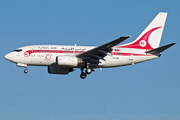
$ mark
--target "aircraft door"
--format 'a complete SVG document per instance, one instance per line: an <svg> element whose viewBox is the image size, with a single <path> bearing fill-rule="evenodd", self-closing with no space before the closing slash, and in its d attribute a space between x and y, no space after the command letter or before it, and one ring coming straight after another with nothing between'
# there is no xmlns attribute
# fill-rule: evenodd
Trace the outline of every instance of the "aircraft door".
<svg viewBox="0 0 180 120"><path fill-rule="evenodd" d="M133 50L129 50L129 60L131 60L132 61L134 57L133 54Z"/></svg>
<svg viewBox="0 0 180 120"><path fill-rule="evenodd" d="M31 48L30 48L32 55L31 53L30 57L35 57L36 53L35 55L35 52L32 51L35 49Z"/></svg>

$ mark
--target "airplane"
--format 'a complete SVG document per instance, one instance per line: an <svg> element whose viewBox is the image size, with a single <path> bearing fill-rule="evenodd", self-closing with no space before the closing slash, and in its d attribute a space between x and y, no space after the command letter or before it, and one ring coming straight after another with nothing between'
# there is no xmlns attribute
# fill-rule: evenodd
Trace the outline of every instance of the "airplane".
<svg viewBox="0 0 180 120"><path fill-rule="evenodd" d="M127 65L131 65L142 62L154 59L160 57L162 52L177 43L173 43L163 46L159 47L160 42L162 34L165 24L167 13L165 12L160 12L136 39L132 42L127 44L116 46L117 45L125 40L131 36L122 36L119 38L107 43L97 47L89 46L81 46L73 45L75 46L59 45L36 45L26 46L18 48L11 52L5 55L5 59L17 64L17 66L23 67L25 68L24 73L28 73L27 66L48 66L48 74L68 74L69 72L73 72L76 68L80 68L81 72L80 77L83 79L93 71L97 68L103 68L118 67Z"/></svg>

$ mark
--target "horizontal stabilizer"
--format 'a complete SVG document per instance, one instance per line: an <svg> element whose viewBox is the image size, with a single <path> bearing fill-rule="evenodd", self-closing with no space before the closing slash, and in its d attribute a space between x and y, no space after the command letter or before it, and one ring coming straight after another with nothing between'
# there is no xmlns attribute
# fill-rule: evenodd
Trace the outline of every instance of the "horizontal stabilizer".
<svg viewBox="0 0 180 120"><path fill-rule="evenodd" d="M160 47L156 48L152 50L147 51L144 53L157 54L155 53L160 53L172 46L176 44L177 43L173 43Z"/></svg>

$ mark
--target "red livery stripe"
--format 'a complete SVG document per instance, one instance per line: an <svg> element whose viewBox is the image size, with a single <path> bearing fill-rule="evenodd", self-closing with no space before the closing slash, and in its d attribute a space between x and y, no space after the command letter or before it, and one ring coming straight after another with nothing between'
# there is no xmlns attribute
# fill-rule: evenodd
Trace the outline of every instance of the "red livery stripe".
<svg viewBox="0 0 180 120"><path fill-rule="evenodd" d="M79 54L84 52L86 51L72 51L58 50L29 50L25 52L24 55L25 57L29 57L32 53L49 53L47 54L52 53L54 53L67 54L65 53L70 54ZM138 56L153 56L149 54L145 54L131 53L119 52L119 49L116 49L114 50L118 52L111 52L111 55L122 56L131 56L129 55Z"/></svg>

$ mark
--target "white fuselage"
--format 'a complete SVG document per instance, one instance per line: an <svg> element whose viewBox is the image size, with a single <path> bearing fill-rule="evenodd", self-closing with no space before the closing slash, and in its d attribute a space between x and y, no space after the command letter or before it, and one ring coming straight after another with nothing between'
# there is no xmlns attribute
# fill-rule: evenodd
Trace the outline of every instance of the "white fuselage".
<svg viewBox="0 0 180 120"><path fill-rule="evenodd" d="M25 46L17 49L10 53L4 56L6 59L15 63L19 66L27 68L27 66L48 66L48 73L53 74L67 74L74 71L74 68L81 68L81 72L80 77L83 79L93 71L94 71L94 68L102 68L115 67L129 65L134 64L153 59L158 58L161 54L161 52L165 50L175 44L175 43L170 44L160 47L159 46L164 27L167 15L168 14L161 11L133 42L119 46L116 46L131 36L122 36L114 40L97 47L89 46L75 46L53 45L39 45ZM24 73L26 73L29 71L25 68ZM85 68L85 73L84 71Z"/></svg>
<svg viewBox="0 0 180 120"><path fill-rule="evenodd" d="M9 60L15 63L20 66L26 65L37 66L52 66L56 65L56 57L59 56L66 55L75 56L91 49L95 48L96 47L82 46L72 46L52 45L33 45L31 46L27 46L19 48L18 49L23 51L15 51L10 53L5 56ZM101 63L98 64L98 66L91 67L95 68L99 67L104 68L111 67L115 67L133 64L149 60L153 59L158 58L158 56L150 54L146 54L145 51L145 50L140 49L124 48L120 48L114 47L112 52L110 53L105 57L103 58L106 60L100 60ZM67 67L80 68L83 66L76 65L78 66L69 66Z"/></svg>

